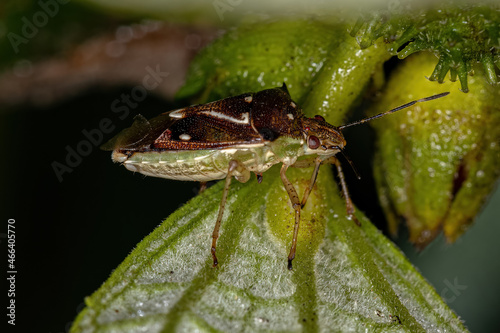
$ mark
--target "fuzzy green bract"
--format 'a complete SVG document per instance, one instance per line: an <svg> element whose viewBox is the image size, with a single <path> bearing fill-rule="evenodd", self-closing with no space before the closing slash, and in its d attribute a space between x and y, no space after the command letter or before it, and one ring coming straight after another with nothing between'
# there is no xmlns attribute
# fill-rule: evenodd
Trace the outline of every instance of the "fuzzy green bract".
<svg viewBox="0 0 500 333"><path fill-rule="evenodd" d="M384 10L376 11L372 14L361 17L351 31L352 35L356 37L362 47L367 47L382 36L389 42L388 49L402 59L416 52L427 50L437 55L439 59L431 73L429 79L443 83L449 71L451 81L459 79L462 91L469 92L468 77L474 75L474 68L477 61L482 64L482 73L491 85L496 85L498 81L496 70L500 69L500 7L497 2L478 1L473 4L461 3L454 3L446 1L436 2L429 6L423 6L417 1L395 1Z"/></svg>
<svg viewBox="0 0 500 333"><path fill-rule="evenodd" d="M500 89L488 83L479 66L475 69L479 74L469 79L470 92L466 94L457 90L458 82L447 82L437 87L432 85L420 74L433 68L435 57L428 54L418 54L407 59L390 79L374 114L384 110L383 105L399 105L417 96L427 96L440 91L451 91L449 96L430 103L422 103L413 109L371 124L376 128L378 136L377 152L374 166L379 195L388 219L391 232L396 234L402 216L406 222L410 233L410 241L420 248L424 247L442 231L449 242L455 241L471 224L494 188L500 173Z"/></svg>
<svg viewBox="0 0 500 333"><path fill-rule="evenodd" d="M361 228L346 217L345 205L328 166L322 167L315 187L302 213L294 270L287 270L287 260L294 220L293 210L279 176L279 165L265 173L263 182L259 185L254 178L244 185L234 181L229 194L217 249L219 268L213 268L210 252L211 237L222 194L223 181L217 184L175 212L137 246L98 291L86 299L86 307L79 315L72 328L72 332L255 332L272 331L295 332L367 331L374 332L423 332L427 331L466 332L465 327L434 290L410 264L401 252L358 211L357 216L362 224ZM341 124L347 110L390 54L378 44L361 51L345 26L313 21L279 21L272 23L244 26L227 34L201 53L192 66L186 85L179 94L183 97L202 95L200 102L245 92L280 86L285 81L292 96L309 115L320 114L333 124ZM301 195L308 184L312 169L291 169L286 173Z"/></svg>

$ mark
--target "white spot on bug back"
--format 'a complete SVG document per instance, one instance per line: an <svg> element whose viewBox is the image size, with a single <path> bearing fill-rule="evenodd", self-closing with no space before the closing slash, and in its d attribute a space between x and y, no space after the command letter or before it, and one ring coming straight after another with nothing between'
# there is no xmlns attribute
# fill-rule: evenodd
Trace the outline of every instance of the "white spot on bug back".
<svg viewBox="0 0 500 333"><path fill-rule="evenodd" d="M252 102L253 98L252 96L248 96L244 98L245 102L250 103Z"/></svg>
<svg viewBox="0 0 500 333"><path fill-rule="evenodd" d="M182 134L178 137L182 140L185 141L189 141L191 138L192 137L188 134Z"/></svg>
<svg viewBox="0 0 500 333"><path fill-rule="evenodd" d="M185 116L185 108L176 110L170 112L169 115L171 118L180 119L184 118Z"/></svg>
<svg viewBox="0 0 500 333"><path fill-rule="evenodd" d="M212 110L208 110L206 111L201 111L200 113L204 114L220 119L238 124L248 124L250 123L249 118L249 113L247 112L241 114L242 119L235 118L231 116L225 115L227 114L222 113Z"/></svg>
<svg viewBox="0 0 500 333"><path fill-rule="evenodd" d="M292 101L290 104L293 108L296 108L296 104Z"/></svg>
<svg viewBox="0 0 500 333"><path fill-rule="evenodd" d="M288 112L287 116L290 120L294 120L294 118L293 114L289 113Z"/></svg>

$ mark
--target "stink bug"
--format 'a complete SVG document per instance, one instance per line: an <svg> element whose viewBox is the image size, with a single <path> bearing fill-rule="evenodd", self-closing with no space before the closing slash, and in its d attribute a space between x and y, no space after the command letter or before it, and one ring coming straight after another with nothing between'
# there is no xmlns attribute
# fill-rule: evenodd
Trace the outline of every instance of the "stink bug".
<svg viewBox="0 0 500 333"><path fill-rule="evenodd" d="M292 262L295 256L301 209L305 204L317 178L320 165L328 163L336 165L348 215L356 224L361 225L354 214L355 210L349 195L340 163L335 155L343 150L346 142L342 134L342 129L369 121L397 111L417 103L443 97L447 92L413 101L389 111L352 123L336 127L327 123L321 115L310 118L305 116L300 108L291 98L285 84L282 87L244 94L201 105L196 105L164 113L148 121L139 114L130 128L124 130L101 148L113 151L111 160L121 163L129 170L152 176L171 179L197 181L203 182L225 178L225 185L213 234L211 251L214 267L218 265L216 253L216 245L232 176L241 182L247 182L252 172L256 173L259 183L262 179L262 173L275 164L282 163L280 175L295 212L295 222L290 251L288 257L288 268L292 270ZM288 167L305 167L310 165L315 165L310 182L301 200L292 184L285 175ZM297 161L298 157L305 155L312 157Z"/></svg>

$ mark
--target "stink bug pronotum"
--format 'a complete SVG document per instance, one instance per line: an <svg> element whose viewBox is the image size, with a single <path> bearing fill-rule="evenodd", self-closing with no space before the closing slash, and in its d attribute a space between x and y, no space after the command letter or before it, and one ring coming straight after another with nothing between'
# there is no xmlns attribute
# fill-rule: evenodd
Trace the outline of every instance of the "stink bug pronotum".
<svg viewBox="0 0 500 333"><path fill-rule="evenodd" d="M196 105L164 113L148 121L139 114L130 128L124 130L102 147L106 150L112 150L112 160L121 163L129 170L156 177L203 182L225 178L225 185L213 234L211 251L214 267L218 265L216 254L216 244L232 177L241 182L248 182L252 171L256 174L258 181L262 182L262 173L275 164L282 163L280 175L295 212L295 222L291 247L288 257L288 268L292 270L292 261L295 256L301 209L305 204L317 178L320 165L328 163L336 166L346 204L347 214L355 223L360 224L354 215L355 211L344 178L340 162L335 156L338 152L342 152L346 142L342 134L344 128L364 123L413 105L445 96L448 92L416 100L386 112L355 122L337 127L329 124L320 116L309 118L304 115L300 107L292 100L285 84L282 87L244 94L201 105ZM288 167L305 167L310 165L315 165L310 182L301 200L292 184L285 175ZM311 158L297 161L298 157L311 154Z"/></svg>

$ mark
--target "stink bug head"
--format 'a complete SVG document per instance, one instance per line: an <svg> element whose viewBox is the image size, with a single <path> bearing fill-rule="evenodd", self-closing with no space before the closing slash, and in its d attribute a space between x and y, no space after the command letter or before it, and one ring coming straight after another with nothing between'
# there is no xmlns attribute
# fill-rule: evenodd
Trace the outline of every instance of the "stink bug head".
<svg viewBox="0 0 500 333"><path fill-rule="evenodd" d="M326 122L322 116L316 116L313 118L303 118L302 123L303 133L305 140L305 155L317 154L318 155L334 155L343 149L346 144L346 142L340 130Z"/></svg>

